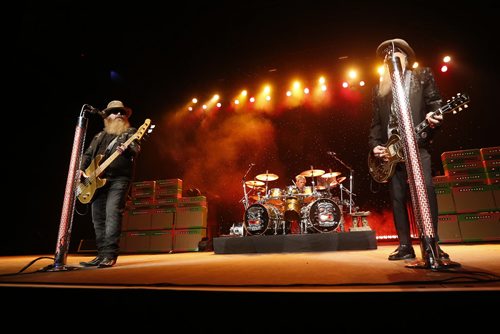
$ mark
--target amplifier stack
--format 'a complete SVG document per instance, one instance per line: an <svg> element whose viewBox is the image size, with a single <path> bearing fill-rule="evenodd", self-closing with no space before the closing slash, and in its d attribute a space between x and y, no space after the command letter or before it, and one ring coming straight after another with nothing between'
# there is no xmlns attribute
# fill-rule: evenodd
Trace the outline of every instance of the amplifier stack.
<svg viewBox="0 0 500 334"><path fill-rule="evenodd" d="M437 176L433 179L438 200L439 214L439 223L438 232L441 242L472 242L500 240L500 147L489 147L486 148L444 152L441 156L444 172L444 176Z"/></svg>

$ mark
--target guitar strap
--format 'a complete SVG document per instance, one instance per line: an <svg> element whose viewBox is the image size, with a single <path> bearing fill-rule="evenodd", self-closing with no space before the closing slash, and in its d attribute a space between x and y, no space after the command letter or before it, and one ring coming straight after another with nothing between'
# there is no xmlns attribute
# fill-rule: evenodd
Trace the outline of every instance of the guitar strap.
<svg viewBox="0 0 500 334"><path fill-rule="evenodd" d="M106 157L108 157L110 152L112 148L116 142L118 138L118 136L116 136L109 144L106 149L104 155Z"/></svg>

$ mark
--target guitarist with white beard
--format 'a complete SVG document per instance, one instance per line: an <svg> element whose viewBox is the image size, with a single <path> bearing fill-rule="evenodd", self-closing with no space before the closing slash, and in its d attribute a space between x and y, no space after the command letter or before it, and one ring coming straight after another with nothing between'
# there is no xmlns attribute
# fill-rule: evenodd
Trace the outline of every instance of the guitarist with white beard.
<svg viewBox="0 0 500 334"><path fill-rule="evenodd" d="M394 39L385 41L379 45L376 51L377 57L383 59L387 56L389 47L401 63L403 85L410 105L414 126L425 120L430 123L427 131L418 142L419 150L433 224L437 241L438 208L437 199L432 180L431 156L428 150L434 130L443 119L442 115L432 115L434 111L441 107L442 99L435 82L434 76L430 68L411 68L416 59L414 51L407 42L401 39ZM392 93L392 84L388 66L386 63L379 84L374 87L372 103L373 110L371 126L368 140L370 149L376 158L388 161L391 155L386 146L388 140L391 135L398 132L397 113L394 109ZM389 182L389 190L393 211L393 217L399 241L399 247L389 255L388 260L403 260L416 258L411 239L409 215L407 208L407 202L411 201L409 190L408 177L404 162L399 162L395 167L394 173ZM448 255L439 248L439 258L448 259Z"/></svg>
<svg viewBox="0 0 500 334"><path fill-rule="evenodd" d="M139 140L134 140L128 146L122 145L137 131L129 124L129 118L133 112L120 101L115 100L110 102L101 114L104 119L104 130L95 135L90 144L83 154L80 169L80 176L82 180L90 176L84 172L96 164L96 157L100 156L104 160L114 152L118 150L121 154L103 171L102 175L98 175L100 179L105 179L104 185L96 190L91 202L92 220L94 227L98 255L89 262L81 262L80 265L87 267L97 266L99 268L111 267L115 265L119 254L119 244L121 232L121 225L127 197L135 171L136 158L140 151Z"/></svg>

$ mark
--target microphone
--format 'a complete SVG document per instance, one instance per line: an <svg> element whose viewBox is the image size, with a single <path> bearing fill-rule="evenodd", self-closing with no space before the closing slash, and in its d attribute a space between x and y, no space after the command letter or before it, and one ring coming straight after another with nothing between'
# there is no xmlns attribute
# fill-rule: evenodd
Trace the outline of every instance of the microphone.
<svg viewBox="0 0 500 334"><path fill-rule="evenodd" d="M92 114L99 114L103 113L99 109L92 106L88 104L84 105L86 106L88 112Z"/></svg>
<svg viewBox="0 0 500 334"><path fill-rule="evenodd" d="M328 155L335 156L336 154L336 153L332 151L328 151L326 152Z"/></svg>

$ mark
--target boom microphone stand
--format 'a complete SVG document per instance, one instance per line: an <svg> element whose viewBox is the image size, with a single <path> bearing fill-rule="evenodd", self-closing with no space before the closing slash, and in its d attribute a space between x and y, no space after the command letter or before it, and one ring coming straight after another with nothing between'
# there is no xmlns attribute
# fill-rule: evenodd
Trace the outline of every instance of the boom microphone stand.
<svg viewBox="0 0 500 334"><path fill-rule="evenodd" d="M354 170L340 159L341 158L338 158L335 152L330 151L326 153L331 156L339 162L345 167L348 169L350 173L349 178L349 190L345 189L345 190L349 195L349 213L352 214L353 201L352 197L353 195L352 191L353 187L353 178ZM344 190L342 184L340 184L341 194L341 201L342 199L342 191Z"/></svg>
<svg viewBox="0 0 500 334"><path fill-rule="evenodd" d="M439 258L436 234L432 222L432 217L420 158L408 95L404 88L403 81L403 75L400 61L394 56L394 44L386 52L386 61L388 65L391 78L391 85L394 105L398 122L398 128L404 147L406 169L408 174L408 179L412 203L418 228L420 233L421 248L423 261L417 261L406 267L414 268L428 268L435 269L456 267L461 265L451 261L444 261ZM411 72L406 73L408 76Z"/></svg>
<svg viewBox="0 0 500 334"><path fill-rule="evenodd" d="M99 110L89 105L85 104L81 109L76 128L67 179L64 197L61 217L55 255L54 264L42 269L42 271L63 271L75 269L79 267L70 267L66 266L67 255L69 246L76 196L75 191L77 181L77 171L80 165L88 122L87 113L99 113Z"/></svg>
<svg viewBox="0 0 500 334"><path fill-rule="evenodd" d="M246 177L255 164L254 163L250 163L248 168L242 179L242 183L244 192L244 195L243 202L245 210L248 209L249 204L248 195L246 188Z"/></svg>

